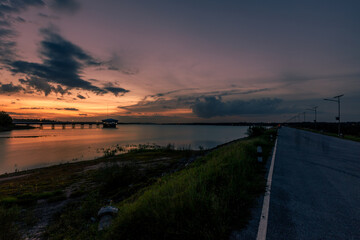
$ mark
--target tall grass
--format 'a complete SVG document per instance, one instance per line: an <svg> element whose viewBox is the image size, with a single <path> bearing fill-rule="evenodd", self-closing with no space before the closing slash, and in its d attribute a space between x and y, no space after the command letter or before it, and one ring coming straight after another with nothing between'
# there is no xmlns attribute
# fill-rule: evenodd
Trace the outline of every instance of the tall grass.
<svg viewBox="0 0 360 240"><path fill-rule="evenodd" d="M105 239L227 239L232 229L241 227L245 225L250 215L250 210L255 198L265 190L264 166L256 161L256 146L260 145L264 148L265 160L269 154L272 144L264 133L262 136L237 142L217 149L193 164L188 168L169 176L159 179L157 183L150 187L134 200L130 200L119 205L119 214L111 228L106 234Z"/></svg>

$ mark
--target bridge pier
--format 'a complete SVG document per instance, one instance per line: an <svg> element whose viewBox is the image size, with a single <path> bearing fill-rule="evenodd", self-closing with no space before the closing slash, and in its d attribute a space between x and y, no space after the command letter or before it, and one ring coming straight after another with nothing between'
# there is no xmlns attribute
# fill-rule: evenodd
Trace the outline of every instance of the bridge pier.
<svg viewBox="0 0 360 240"><path fill-rule="evenodd" d="M62 129L65 129L66 128L66 124L62 124Z"/></svg>
<svg viewBox="0 0 360 240"><path fill-rule="evenodd" d="M43 125L44 124L40 123L40 129L43 129Z"/></svg>
<svg viewBox="0 0 360 240"><path fill-rule="evenodd" d="M99 128L100 127L100 123L96 123L96 127Z"/></svg>
<svg viewBox="0 0 360 240"><path fill-rule="evenodd" d="M73 122L72 126L72 129L75 129L75 124Z"/></svg>
<svg viewBox="0 0 360 240"><path fill-rule="evenodd" d="M92 128L92 124L89 124L89 128L91 129Z"/></svg>
<svg viewBox="0 0 360 240"><path fill-rule="evenodd" d="M81 129L84 129L84 125L85 124L81 123Z"/></svg>
<svg viewBox="0 0 360 240"><path fill-rule="evenodd" d="M55 124L52 124L51 129L55 129Z"/></svg>

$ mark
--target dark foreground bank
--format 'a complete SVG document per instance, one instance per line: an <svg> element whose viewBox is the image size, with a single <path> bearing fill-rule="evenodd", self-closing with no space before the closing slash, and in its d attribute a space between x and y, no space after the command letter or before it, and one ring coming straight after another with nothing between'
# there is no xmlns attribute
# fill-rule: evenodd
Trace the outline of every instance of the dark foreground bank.
<svg viewBox="0 0 360 240"><path fill-rule="evenodd" d="M270 140L270 134L275 134L273 130L262 133L255 133L257 136L237 141L208 152L187 150L175 151L171 147L153 150L141 149L126 154L85 162L66 164L30 171L21 177L5 180L0 177L0 239L18 239L22 237L37 237L42 239L227 239L232 230L245 226L250 216L250 210L255 198L262 194L265 188L264 173L264 163L258 163L256 149L260 144L264 151L264 160L269 154L273 144ZM101 207L109 204L111 199L112 205L119 209L110 227L102 231L98 231L99 220L97 214Z"/></svg>

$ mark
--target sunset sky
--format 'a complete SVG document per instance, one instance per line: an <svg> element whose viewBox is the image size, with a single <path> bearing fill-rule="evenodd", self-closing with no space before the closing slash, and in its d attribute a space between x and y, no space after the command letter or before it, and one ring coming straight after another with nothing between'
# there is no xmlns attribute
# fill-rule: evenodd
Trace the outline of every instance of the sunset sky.
<svg viewBox="0 0 360 240"><path fill-rule="evenodd" d="M42 118L62 120L100 120L107 117L115 118L122 122L226 122L249 121L283 121L313 106L318 106L318 121L334 121L337 114L337 104L322 100L342 93L342 121L360 121L360 0L337 0L271 1L157 0L0 0L0 110L8 112L14 118ZM313 113L308 110L307 121L313 120Z"/></svg>

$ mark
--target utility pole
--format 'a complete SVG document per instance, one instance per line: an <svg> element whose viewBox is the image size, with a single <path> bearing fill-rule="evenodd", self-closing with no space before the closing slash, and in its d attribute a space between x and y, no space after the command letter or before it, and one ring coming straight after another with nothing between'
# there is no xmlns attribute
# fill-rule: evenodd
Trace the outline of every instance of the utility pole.
<svg viewBox="0 0 360 240"><path fill-rule="evenodd" d="M325 98L324 100L328 101L337 102L338 104L338 117L337 115L336 119L338 122L338 135L339 137L341 133L340 126L341 121L340 118L340 98L345 95L343 94L336 96L331 99L329 99Z"/></svg>
<svg viewBox="0 0 360 240"><path fill-rule="evenodd" d="M306 112L303 112L304 118L304 124L306 121Z"/></svg>
<svg viewBox="0 0 360 240"><path fill-rule="evenodd" d="M315 115L314 121L315 129L317 128L316 123L317 125L317 110L318 106L314 106L313 108L309 109L306 110L314 111L314 115Z"/></svg>

